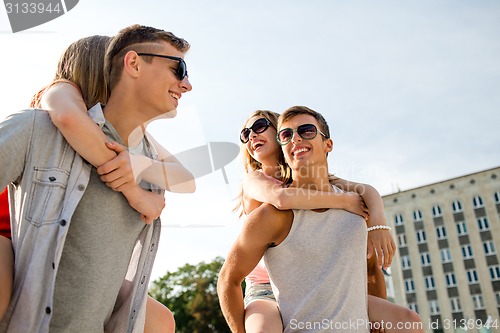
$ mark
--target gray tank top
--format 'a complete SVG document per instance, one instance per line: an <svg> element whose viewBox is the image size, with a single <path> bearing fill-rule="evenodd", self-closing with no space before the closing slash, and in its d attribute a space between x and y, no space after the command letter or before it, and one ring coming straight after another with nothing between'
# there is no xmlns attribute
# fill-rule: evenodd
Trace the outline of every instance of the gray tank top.
<svg viewBox="0 0 500 333"><path fill-rule="evenodd" d="M362 217L340 209L330 209L324 212L316 212L309 210L293 210L294 217L291 229L285 240L277 246L268 249L264 258L283 320L284 332L368 332L366 253L367 232L366 223Z"/></svg>

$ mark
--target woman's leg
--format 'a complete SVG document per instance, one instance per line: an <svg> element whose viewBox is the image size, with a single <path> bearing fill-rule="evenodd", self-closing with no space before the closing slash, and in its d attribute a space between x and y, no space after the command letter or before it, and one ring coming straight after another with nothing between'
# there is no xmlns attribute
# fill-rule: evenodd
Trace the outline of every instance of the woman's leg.
<svg viewBox="0 0 500 333"><path fill-rule="evenodd" d="M169 309L164 305L153 298L147 295L146 312L146 318L145 322L144 333L175 333L175 321L173 316Z"/></svg>
<svg viewBox="0 0 500 333"><path fill-rule="evenodd" d="M5 237L0 236L0 319L2 318L6 311L10 302L12 291L13 280L14 262L14 257L11 240Z"/></svg>
<svg viewBox="0 0 500 333"><path fill-rule="evenodd" d="M281 317L279 310L275 301L257 299L248 304L245 310L245 328L247 333L282 333L283 329Z"/></svg>
<svg viewBox="0 0 500 333"><path fill-rule="evenodd" d="M382 325L386 333L398 332L405 333L422 333L424 332L421 318L417 313L409 309L392 303L384 299L368 295L368 312L369 320L376 329L378 323Z"/></svg>

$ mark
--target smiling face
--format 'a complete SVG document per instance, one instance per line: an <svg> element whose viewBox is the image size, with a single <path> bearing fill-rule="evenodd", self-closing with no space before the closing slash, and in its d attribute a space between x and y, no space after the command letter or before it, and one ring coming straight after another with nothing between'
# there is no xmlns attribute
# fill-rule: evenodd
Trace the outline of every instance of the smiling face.
<svg viewBox="0 0 500 333"><path fill-rule="evenodd" d="M279 150L279 146L276 141L276 132L275 128L271 125L263 132L261 133L256 133L252 130L250 133L248 142L245 145L246 148L251 157L252 157L257 161L263 164L276 165L278 161L277 160L277 154ZM254 123L258 120L265 117L259 116L254 116L249 119L245 125L246 128L251 128Z"/></svg>
<svg viewBox="0 0 500 333"><path fill-rule="evenodd" d="M289 128L295 131L289 143L282 146L283 153L286 161L293 171L293 174L303 174L301 168L313 166L326 166L326 161L327 153L331 151L333 146L333 140L324 138L319 132L312 140L303 139L296 131L300 125L309 124L314 124L319 131L319 125L317 121L313 116L306 114L300 114L287 120L281 124L280 129Z"/></svg>
<svg viewBox="0 0 500 333"><path fill-rule="evenodd" d="M193 90L187 76L181 80L175 75L180 61L158 57L150 57L140 56L139 59L142 71L141 78L141 82L139 94L143 97L144 109L150 108L156 113L155 116L165 114L176 110L180 99L183 93ZM183 58L184 54L169 43L162 41L161 46L154 54Z"/></svg>

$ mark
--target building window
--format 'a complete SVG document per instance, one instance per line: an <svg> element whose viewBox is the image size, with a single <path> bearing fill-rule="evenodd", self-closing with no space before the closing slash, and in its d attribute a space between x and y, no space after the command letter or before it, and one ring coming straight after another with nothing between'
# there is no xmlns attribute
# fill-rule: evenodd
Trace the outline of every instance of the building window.
<svg viewBox="0 0 500 333"><path fill-rule="evenodd" d="M483 246L485 254L486 255L488 256L489 255L495 254L495 250L493 241L490 240L483 243Z"/></svg>
<svg viewBox="0 0 500 333"><path fill-rule="evenodd" d="M457 297L454 297L450 298L450 300L452 313L459 312L461 311L460 299Z"/></svg>
<svg viewBox="0 0 500 333"><path fill-rule="evenodd" d="M474 269L470 269L472 270L467 270L467 272L468 280L469 284L473 284L478 282L478 275L476 270Z"/></svg>
<svg viewBox="0 0 500 333"><path fill-rule="evenodd" d="M436 227L437 238L438 240L445 239L446 237L446 230L444 226L440 226Z"/></svg>
<svg viewBox="0 0 500 333"><path fill-rule="evenodd" d="M496 297L497 307L500 307L500 292L497 292L495 293Z"/></svg>
<svg viewBox="0 0 500 333"><path fill-rule="evenodd" d="M405 247L406 245L406 238L405 234L399 234L398 236L397 234L398 246L401 247Z"/></svg>
<svg viewBox="0 0 500 333"><path fill-rule="evenodd" d="M443 248L445 249L441 249L441 257L442 263L447 263L452 262L452 260L451 253L449 248Z"/></svg>
<svg viewBox="0 0 500 333"><path fill-rule="evenodd" d="M418 313L418 307L416 303L409 303L408 306L409 309ZM500 292L498 297L499 299L500 297Z"/></svg>
<svg viewBox="0 0 500 333"><path fill-rule="evenodd" d="M495 202L496 204L500 204L500 191L496 191L498 192L495 192L494 196Z"/></svg>
<svg viewBox="0 0 500 333"><path fill-rule="evenodd" d="M430 300L429 303L430 311L431 315L435 315L440 314L440 310L438 301L436 300Z"/></svg>
<svg viewBox="0 0 500 333"><path fill-rule="evenodd" d="M433 290L435 289L435 285L434 278L431 276L426 276L424 277L426 288L426 290Z"/></svg>
<svg viewBox="0 0 500 333"><path fill-rule="evenodd" d="M432 211L433 217L438 217L442 216L442 211L440 206L436 204L436 205L433 206Z"/></svg>
<svg viewBox="0 0 500 333"><path fill-rule="evenodd" d="M401 261L402 269L407 269L411 268L411 264L410 257L407 255L401 257Z"/></svg>
<svg viewBox="0 0 500 333"><path fill-rule="evenodd" d="M480 231L484 231L489 230L489 225L487 217L481 217L477 219L478 227Z"/></svg>
<svg viewBox="0 0 500 333"><path fill-rule="evenodd" d="M421 221L423 220L423 215L421 211L417 209L413 213L414 222Z"/></svg>
<svg viewBox="0 0 500 333"><path fill-rule="evenodd" d="M417 238L417 242L420 244L425 242L426 240L426 234L424 230L418 230L416 234Z"/></svg>
<svg viewBox="0 0 500 333"><path fill-rule="evenodd" d="M421 260L422 266L430 266L431 264L431 258L429 252L425 252L421 254Z"/></svg>
<svg viewBox="0 0 500 333"><path fill-rule="evenodd" d="M399 214L395 215L395 225L402 225L404 221L403 222L403 218L402 214Z"/></svg>
<svg viewBox="0 0 500 333"><path fill-rule="evenodd" d="M478 294L474 295L472 295L472 298L474 306L474 310L480 310L485 308L484 301L482 295Z"/></svg>
<svg viewBox="0 0 500 333"><path fill-rule="evenodd" d="M482 200L481 196L477 195L473 197L473 207L476 208L480 208L484 206L483 204L483 200Z"/></svg>
<svg viewBox="0 0 500 333"><path fill-rule="evenodd" d="M472 247L469 245L465 245L461 247L462 251L463 259L468 259L473 258L473 256Z"/></svg>
<svg viewBox="0 0 500 333"><path fill-rule="evenodd" d="M457 228L457 232L459 236L466 235L467 235L467 229L465 221L461 221L456 223Z"/></svg>
<svg viewBox="0 0 500 333"><path fill-rule="evenodd" d="M405 282L405 288L407 293L411 293L415 291L413 279L406 279Z"/></svg>
<svg viewBox="0 0 500 333"><path fill-rule="evenodd" d="M453 200L452 207L453 213L463 212L462 211L462 206L460 202L461 201L456 200L454 202Z"/></svg>
<svg viewBox="0 0 500 333"><path fill-rule="evenodd" d="M450 273L446 273L445 276L447 287L452 287L456 286L456 278L454 273L452 272L448 272Z"/></svg>
<svg viewBox="0 0 500 333"><path fill-rule="evenodd" d="M491 280L494 281L500 280L500 268L497 264L496 266L490 266L489 269Z"/></svg>

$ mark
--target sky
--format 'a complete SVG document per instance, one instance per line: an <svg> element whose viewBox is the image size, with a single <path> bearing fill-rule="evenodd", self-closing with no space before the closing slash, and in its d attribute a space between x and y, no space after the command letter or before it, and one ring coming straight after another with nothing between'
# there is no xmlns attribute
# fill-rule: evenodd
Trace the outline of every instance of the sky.
<svg viewBox="0 0 500 333"><path fill-rule="evenodd" d="M383 195L499 166L500 156L500 2L493 0L422 0L416 1L402 0L300 1L296 0L208 1L201 0L181 1L81 0L75 8L55 20L19 33L12 33L6 11L0 7L0 61L2 65L0 81L0 119L27 106L32 95L51 80L60 54L72 41L91 35L115 35L121 28L137 23L171 31L189 41L192 46L186 58L193 90L181 98L177 118L153 122L148 129L157 140L171 152L177 153L213 142L231 142L239 145L239 132L248 115L259 108L281 112L292 105L305 105L323 114L329 123L335 145L329 157L331 172L343 178L372 185ZM197 180L197 192L192 194L166 194L166 207L162 215L162 237L152 276L153 280L187 263L193 264L226 255L243 222L233 211L243 175L242 160L238 157L224 168L229 184L220 169Z"/></svg>

